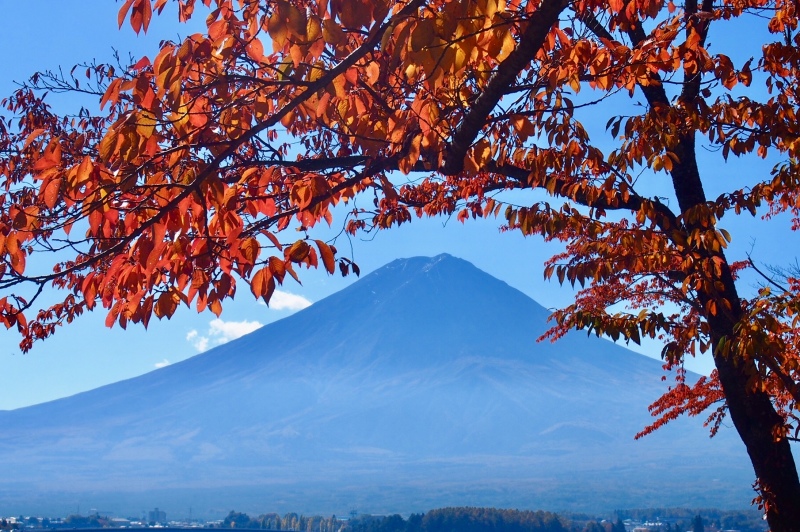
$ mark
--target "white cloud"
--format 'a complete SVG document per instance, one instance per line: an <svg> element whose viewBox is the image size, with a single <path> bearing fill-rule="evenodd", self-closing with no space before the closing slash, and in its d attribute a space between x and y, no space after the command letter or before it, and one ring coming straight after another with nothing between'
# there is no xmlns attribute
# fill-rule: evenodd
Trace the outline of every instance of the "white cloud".
<svg viewBox="0 0 800 532"><path fill-rule="evenodd" d="M244 320L240 322L236 322L232 321L226 322L220 319L215 319L210 322L209 335L218 337L217 344L225 343L229 341L240 337L256 330L263 325L257 321L248 321Z"/></svg>
<svg viewBox="0 0 800 532"><path fill-rule="evenodd" d="M279 290L275 290L270 300L269 305L271 309L278 310L291 310L295 311L305 309L313 303L302 296Z"/></svg>
<svg viewBox="0 0 800 532"><path fill-rule="evenodd" d="M155 368L162 368L167 366L171 364L171 362L165 358L160 362L158 362L154 364Z"/></svg>
<svg viewBox="0 0 800 532"><path fill-rule="evenodd" d="M244 320L239 322L233 321L224 321L220 319L214 319L209 324L209 328L205 335L201 335L197 330L192 330L187 333L186 340L192 344L198 352L202 352L208 349L211 344L216 345L221 345L249 333L254 331L262 326L261 322Z"/></svg>
<svg viewBox="0 0 800 532"><path fill-rule="evenodd" d="M191 330L186 336L186 340L190 342L195 348L198 352L202 352L206 350L208 346L209 341L208 337L200 336L197 330Z"/></svg>

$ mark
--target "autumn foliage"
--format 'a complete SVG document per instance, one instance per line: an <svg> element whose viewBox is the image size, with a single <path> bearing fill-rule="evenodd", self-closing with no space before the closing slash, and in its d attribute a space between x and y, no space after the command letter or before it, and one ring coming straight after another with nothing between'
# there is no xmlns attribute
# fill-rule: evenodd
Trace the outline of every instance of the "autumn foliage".
<svg viewBox="0 0 800 532"><path fill-rule="evenodd" d="M132 65L86 64L67 76L40 74L4 102L6 115L0 126L0 323L19 329L24 351L85 311L103 306L109 327L168 317L184 305L217 313L242 284L265 302L288 275L297 279L302 266L346 273L358 267L315 234L317 224L342 223L350 233L393 227L419 216L497 217L503 229L563 242L564 251L548 261L545 276L582 287L573 305L556 312L552 339L578 327L619 340L658 339L666 367L678 370L679 379L652 408L658 420L646 432L683 413L706 415L714 430L728 414L748 448L758 480L759 499L775 531L800 521L800 485L788 440L798 438L800 279L787 275L778 281L765 277L762 291L746 299L737 292L736 278L755 263L729 261L724 252L732 236L720 226L731 216L774 216L800 228L800 199L798 98L800 63L797 4L780 0L688 0L683 6L659 0L218 0L176 0L182 22L202 8L208 31L163 46ZM721 162L753 156L775 162L771 172L736 176L715 199L705 196L709 157ZM96 94L100 109L62 117L44 103L42 90L79 90ZM709 34L746 19L749 34L764 37L746 51L708 47ZM117 21L141 32L167 0L126 0ZM718 370L696 383L684 381L683 358L710 351ZM36 297L55 288L62 295L56 303L39 309ZM605 129L580 122L586 110L606 125Z"/></svg>

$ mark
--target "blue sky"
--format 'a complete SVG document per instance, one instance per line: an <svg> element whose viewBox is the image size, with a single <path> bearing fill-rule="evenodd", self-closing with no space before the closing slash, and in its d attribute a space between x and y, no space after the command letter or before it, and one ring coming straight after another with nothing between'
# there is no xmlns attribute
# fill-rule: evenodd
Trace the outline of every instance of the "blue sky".
<svg viewBox="0 0 800 532"><path fill-rule="evenodd" d="M4 378L0 409L16 408L58 398L151 371L162 365L180 361L254 328L281 318L354 282L354 276L344 279L311 270L303 273L303 287L289 280L270 308L256 302L244 288L235 302L228 304L219 320L209 313L200 315L184 307L171 321L152 321L149 331L139 327L106 329L103 312L86 315L25 355L19 353L16 334L0 330L0 370ZM191 28L178 24L173 12L154 19L148 34L137 36L126 26L117 30L118 3L65 0L41 0L37 2L8 2L4 7L0 46L5 53L0 79L0 96L12 92L14 80L23 80L35 70L63 67L66 71L75 63L92 59L111 60L113 48L124 54L154 55L159 40L202 30L202 16L194 20ZM411 225L375 235L369 239L340 239L335 245L345 252L352 246L354 258L365 274L398 257L447 253L459 256L526 293L550 309L570 302L572 289L542 279L542 262L559 249L534 238L525 239L516 234L498 233L498 221L472 221L463 225L454 220L415 220ZM723 225L733 236L730 258L741 259L750 249L761 262L780 264L792 261L799 243L798 235L787 231L785 219L766 224L757 218L725 219ZM722 166L715 157L703 169L703 175L712 177L707 188L711 197L732 183L769 168L771 164L734 161ZM706 374L711 369L709 359L688 362L689 367ZM636 350L657 357L661 346L650 344ZM55 96L51 102L71 109L75 101ZM746 279L741 286L744 293L755 290L756 279ZM602 129L607 117L597 117L597 127Z"/></svg>

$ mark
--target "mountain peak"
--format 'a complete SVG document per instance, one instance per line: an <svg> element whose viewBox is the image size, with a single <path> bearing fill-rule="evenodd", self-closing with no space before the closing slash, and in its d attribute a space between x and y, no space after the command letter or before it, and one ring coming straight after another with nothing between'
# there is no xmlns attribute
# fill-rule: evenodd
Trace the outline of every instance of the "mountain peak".
<svg viewBox="0 0 800 532"><path fill-rule="evenodd" d="M481 315L481 323L493 322L497 319L514 320L514 316L506 316L505 308L520 306L525 307L528 321L534 314L536 320L544 322L549 312L517 289L479 269L466 260L443 253L433 257L419 256L397 259L365 276L345 289L314 305L316 313L329 312L331 304L341 308L360 308L367 314L374 317L378 313L388 312L393 319L427 313L462 322ZM491 318L492 314L503 318Z"/></svg>
<svg viewBox="0 0 800 532"><path fill-rule="evenodd" d="M391 270L404 272L413 276L419 273L425 273L439 269L470 269L477 270L476 267L467 261L446 253L442 253L433 257L425 256L416 256L405 258L399 258L374 271L374 273Z"/></svg>
<svg viewBox="0 0 800 532"><path fill-rule="evenodd" d="M396 268L409 269L420 268L425 271L440 265L450 263L461 263L472 266L469 262L446 253L442 253L432 257L426 256L416 256L404 258L398 258L381 268Z"/></svg>

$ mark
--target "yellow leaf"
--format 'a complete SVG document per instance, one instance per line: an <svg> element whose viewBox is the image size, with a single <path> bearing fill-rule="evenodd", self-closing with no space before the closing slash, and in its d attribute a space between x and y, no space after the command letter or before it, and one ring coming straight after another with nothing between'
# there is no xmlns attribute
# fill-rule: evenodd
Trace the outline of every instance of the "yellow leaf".
<svg viewBox="0 0 800 532"><path fill-rule="evenodd" d="M466 64L471 52L471 47L467 44L467 40L459 46L455 46L455 59L453 65L453 70L456 72L460 71Z"/></svg>
<svg viewBox="0 0 800 532"><path fill-rule="evenodd" d="M308 255L311 249L307 242L303 240L298 240L291 246L285 252L285 256L293 262L300 262L304 260Z"/></svg>
<svg viewBox="0 0 800 532"><path fill-rule="evenodd" d="M346 39L346 35L338 23L331 19L325 19L322 23L322 31L323 39L328 43L335 45L341 43Z"/></svg>
<svg viewBox="0 0 800 532"><path fill-rule="evenodd" d="M140 112L136 122L136 130L139 135L144 138L149 138L153 134L157 121L154 115L148 111Z"/></svg>
<svg viewBox="0 0 800 532"><path fill-rule="evenodd" d="M510 30L506 30L502 38L502 45L500 50L496 58L498 62L505 60L516 47L516 43Z"/></svg>
<svg viewBox="0 0 800 532"><path fill-rule="evenodd" d="M100 156L103 161L108 161L113 153L112 151L116 145L117 137L117 132L113 129L109 129L104 136L100 142L98 147L98 151Z"/></svg>
<svg viewBox="0 0 800 532"><path fill-rule="evenodd" d="M305 9L301 10L291 4L280 2L286 14L287 24L290 31L297 36L305 36L307 28L307 18Z"/></svg>
<svg viewBox="0 0 800 532"><path fill-rule="evenodd" d="M484 164L491 159L491 146L488 140L484 139L480 139L476 144L473 150L473 159L477 167L479 168L483 167Z"/></svg>
<svg viewBox="0 0 800 532"><path fill-rule="evenodd" d="M276 53L282 49L286 42L288 34L288 28L285 19L280 16L280 9L276 8L269 19L268 24L268 33L273 42L273 49Z"/></svg>
<svg viewBox="0 0 800 532"><path fill-rule="evenodd" d="M435 33L436 27L434 19L430 18L425 18L418 22L412 33L411 40L411 47L414 52L419 51L433 44L436 36Z"/></svg>

